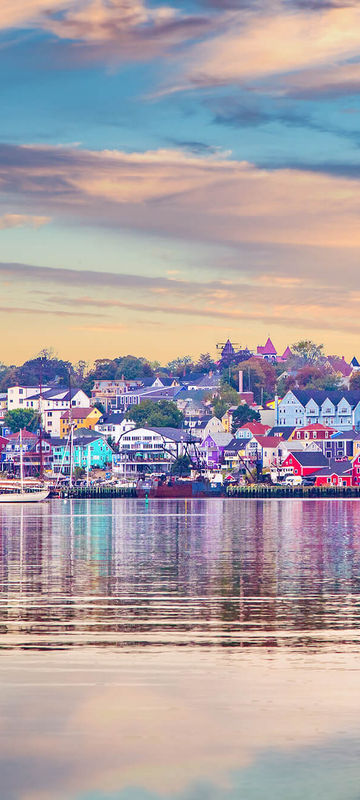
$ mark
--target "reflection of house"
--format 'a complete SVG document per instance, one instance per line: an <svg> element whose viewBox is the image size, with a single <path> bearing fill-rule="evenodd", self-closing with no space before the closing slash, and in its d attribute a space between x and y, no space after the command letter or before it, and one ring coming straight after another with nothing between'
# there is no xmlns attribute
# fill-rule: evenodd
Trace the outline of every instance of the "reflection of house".
<svg viewBox="0 0 360 800"><path fill-rule="evenodd" d="M153 428L147 427L138 427L123 434L119 441L119 453L115 455L113 459L114 471L125 477L135 477L142 473L163 474L170 473L172 465L176 459L189 453L193 456L195 452L194 438L194 434L181 429L166 427Z"/></svg>

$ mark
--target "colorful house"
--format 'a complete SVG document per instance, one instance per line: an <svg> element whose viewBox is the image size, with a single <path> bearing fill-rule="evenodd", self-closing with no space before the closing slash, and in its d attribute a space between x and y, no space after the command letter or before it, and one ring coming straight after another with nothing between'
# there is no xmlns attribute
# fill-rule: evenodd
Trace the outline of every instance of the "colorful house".
<svg viewBox="0 0 360 800"><path fill-rule="evenodd" d="M352 471L353 473L352 466L346 458L344 461L339 461L331 459L328 466L318 471L316 475L315 486L325 486L329 485L336 486L344 486L351 487L353 484Z"/></svg>
<svg viewBox="0 0 360 800"><path fill-rule="evenodd" d="M80 408L76 407L76 408L66 410L62 415L60 419L60 438L64 438L69 435L71 426L76 430L80 428L85 428L90 430L94 430L97 423L103 414L95 407L85 408Z"/></svg>
<svg viewBox="0 0 360 800"><path fill-rule="evenodd" d="M82 468L86 470L95 468L104 469L107 465L112 463L113 451L107 441L97 433L85 436L74 438L73 449L73 466ZM53 457L53 468L54 472L62 472L69 475L70 465L70 451L65 439L54 439L52 443Z"/></svg>
<svg viewBox="0 0 360 800"><path fill-rule="evenodd" d="M357 455L360 450L360 434L352 429L348 431L336 432L328 439L320 443L324 454L327 458L336 459L341 459L346 458L350 459Z"/></svg>
<svg viewBox="0 0 360 800"><path fill-rule="evenodd" d="M303 440L309 441L316 440L326 440L330 438L336 431L335 429L329 426L324 425L320 423L315 423L299 428L295 428L293 432L290 437L290 439Z"/></svg>
<svg viewBox="0 0 360 800"><path fill-rule="evenodd" d="M232 434L223 432L224 433L213 433L208 435L202 443L201 447L199 449L200 453L206 464L210 468L214 468L219 467L223 460L224 451L227 445L231 442L233 438Z"/></svg>
<svg viewBox="0 0 360 800"><path fill-rule="evenodd" d="M328 462L323 453L315 451L302 451L304 452L291 453L286 457L282 464L282 468L295 475L303 477L314 474L321 469L328 466Z"/></svg>
<svg viewBox="0 0 360 800"><path fill-rule="evenodd" d="M321 390L294 390L288 391L280 401L276 401L276 426L293 426L298 428L317 423L332 427L336 430L348 430L352 428L360 429L360 391L346 390L325 391Z"/></svg>
<svg viewBox="0 0 360 800"><path fill-rule="evenodd" d="M269 337L265 345L263 346L257 346L257 352L256 354L266 360L271 361L276 361L277 357L277 351Z"/></svg>
<svg viewBox="0 0 360 800"><path fill-rule="evenodd" d="M256 435L261 436L267 435L268 431L270 430L270 426L263 424L260 422L248 422L236 430L235 437L242 438L246 437L251 438Z"/></svg>

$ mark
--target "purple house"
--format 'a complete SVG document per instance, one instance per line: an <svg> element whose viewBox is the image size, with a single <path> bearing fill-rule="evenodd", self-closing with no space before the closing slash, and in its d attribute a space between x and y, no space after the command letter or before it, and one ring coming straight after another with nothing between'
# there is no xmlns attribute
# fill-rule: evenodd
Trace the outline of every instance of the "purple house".
<svg viewBox="0 0 360 800"><path fill-rule="evenodd" d="M223 457L224 451L228 444L232 441L233 437L231 433L227 433L213 433L208 435L203 442L200 449L202 458L209 468L215 468L220 466L223 461Z"/></svg>
<svg viewBox="0 0 360 800"><path fill-rule="evenodd" d="M318 444L322 447L324 455L328 458L334 459L351 458L359 451L360 433L352 429L335 433L328 440L319 441Z"/></svg>

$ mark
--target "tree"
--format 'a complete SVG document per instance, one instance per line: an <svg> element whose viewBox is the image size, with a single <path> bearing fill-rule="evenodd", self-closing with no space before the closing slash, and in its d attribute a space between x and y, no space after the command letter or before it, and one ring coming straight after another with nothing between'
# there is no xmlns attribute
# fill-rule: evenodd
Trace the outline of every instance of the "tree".
<svg viewBox="0 0 360 800"><path fill-rule="evenodd" d="M4 422L5 427L9 427L12 433L17 433L22 429L26 429L32 432L36 431L39 425L39 413L30 409L14 409L5 413Z"/></svg>
<svg viewBox="0 0 360 800"><path fill-rule="evenodd" d="M238 393L231 385L227 383L223 383L220 387L218 391L216 392L216 396L213 400L212 405L214 414L217 418L221 419L225 412L233 405L238 405L240 397Z"/></svg>
<svg viewBox="0 0 360 800"><path fill-rule="evenodd" d="M232 419L233 421L232 430L233 434L238 428L243 426L246 422L260 422L261 420L260 413L251 408L246 404L242 404L244 405L239 405L237 409L233 412Z"/></svg>
<svg viewBox="0 0 360 800"><path fill-rule="evenodd" d="M17 369L17 381L20 385L31 386L37 386L41 380L43 384L50 383L61 383L67 385L69 373L72 373L72 366L70 362L59 359L54 355L52 350L44 350L36 357L25 362L22 366Z"/></svg>
<svg viewBox="0 0 360 800"><path fill-rule="evenodd" d="M190 356L185 356L181 358L179 357L169 362L167 366L171 373L176 375L180 377L185 377L191 370L193 366L192 360Z"/></svg>
<svg viewBox="0 0 360 800"><path fill-rule="evenodd" d="M253 391L255 401L259 403L268 401L273 398L274 394L277 377L277 369L275 365L263 359L252 357L246 361L242 362L239 368L243 370L243 391ZM232 384L238 385L238 369L232 371Z"/></svg>
<svg viewBox="0 0 360 800"><path fill-rule="evenodd" d="M350 389L353 390L360 390L360 371L355 371L357 372L353 372L350 378Z"/></svg>
<svg viewBox="0 0 360 800"><path fill-rule="evenodd" d="M143 425L147 425L151 427L171 427L180 428L183 421L183 415L178 409L175 403L171 401L163 400L156 403L149 400L144 400L138 405L132 407L127 413L127 417L135 422L138 426Z"/></svg>
<svg viewBox="0 0 360 800"><path fill-rule="evenodd" d="M322 344L318 345L311 340L301 340L290 347L293 357L292 361L294 361L300 367L301 365L310 364L312 365L317 364L324 358L323 353L324 347Z"/></svg>
<svg viewBox="0 0 360 800"><path fill-rule="evenodd" d="M101 413L101 414L105 414L106 412L104 405L98 400L96 400L95 404L94 402L94 407L98 409Z"/></svg>
<svg viewBox="0 0 360 800"><path fill-rule="evenodd" d="M185 455L186 456L181 456L176 459L173 463L171 467L171 474L182 477L187 477L190 475L191 465L189 457Z"/></svg>
<svg viewBox="0 0 360 800"><path fill-rule="evenodd" d="M216 365L209 353L204 353L199 356L199 360L195 365L195 371L200 372L207 373L212 370L216 370Z"/></svg>

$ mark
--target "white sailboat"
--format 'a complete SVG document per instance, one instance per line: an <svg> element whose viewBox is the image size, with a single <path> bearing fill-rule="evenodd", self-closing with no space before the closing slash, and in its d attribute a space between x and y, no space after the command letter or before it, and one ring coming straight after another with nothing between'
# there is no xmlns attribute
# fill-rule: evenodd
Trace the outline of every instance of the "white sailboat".
<svg viewBox="0 0 360 800"><path fill-rule="evenodd" d="M7 486L5 492L0 489L0 503L30 503L39 502L45 500L49 495L49 490L40 486L33 486L25 485L24 480L23 451L22 434L22 430L20 430L19 440L20 454L20 487L17 485L8 489Z"/></svg>

